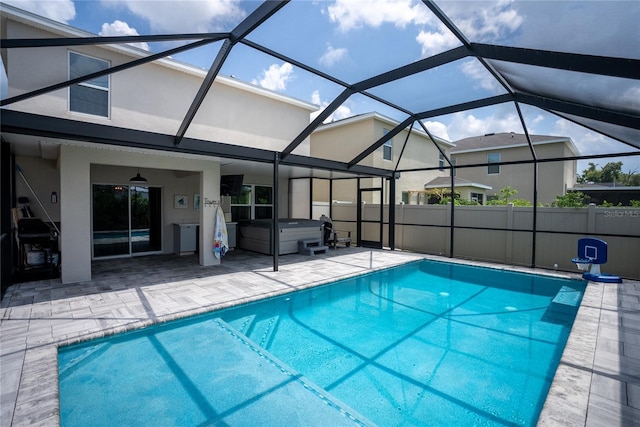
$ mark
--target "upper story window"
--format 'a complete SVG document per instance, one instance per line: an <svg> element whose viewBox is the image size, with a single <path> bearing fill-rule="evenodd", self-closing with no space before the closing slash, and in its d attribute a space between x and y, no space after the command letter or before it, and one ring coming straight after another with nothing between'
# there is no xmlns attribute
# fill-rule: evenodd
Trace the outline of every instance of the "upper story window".
<svg viewBox="0 0 640 427"><path fill-rule="evenodd" d="M383 159L386 160L392 160L392 154L393 140L392 138L390 139L384 143L383 148ZM385 135L389 133L389 129L383 129L383 135Z"/></svg>
<svg viewBox="0 0 640 427"><path fill-rule="evenodd" d="M69 87L69 111L105 117L109 117L109 100L110 82L109 75L105 75L93 79L87 80ZM110 62L70 51L69 54L69 78L72 79L107 69L110 67Z"/></svg>
<svg viewBox="0 0 640 427"><path fill-rule="evenodd" d="M439 153L439 170L442 171L444 170L445 160L444 155L441 153Z"/></svg>
<svg viewBox="0 0 640 427"><path fill-rule="evenodd" d="M498 164L491 164L494 163L498 163L501 161L501 157L500 153L491 153L487 155L488 170L487 171L488 174L499 174L500 172L500 165Z"/></svg>

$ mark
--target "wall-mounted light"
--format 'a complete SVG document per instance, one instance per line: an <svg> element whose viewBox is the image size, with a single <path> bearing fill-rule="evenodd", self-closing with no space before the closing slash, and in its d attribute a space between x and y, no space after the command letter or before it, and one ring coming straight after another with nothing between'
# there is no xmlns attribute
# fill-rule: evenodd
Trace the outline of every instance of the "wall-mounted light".
<svg viewBox="0 0 640 427"><path fill-rule="evenodd" d="M58 197L57 192L53 191L52 193L51 191L51 197L50 199L52 204L56 204L58 201Z"/></svg>

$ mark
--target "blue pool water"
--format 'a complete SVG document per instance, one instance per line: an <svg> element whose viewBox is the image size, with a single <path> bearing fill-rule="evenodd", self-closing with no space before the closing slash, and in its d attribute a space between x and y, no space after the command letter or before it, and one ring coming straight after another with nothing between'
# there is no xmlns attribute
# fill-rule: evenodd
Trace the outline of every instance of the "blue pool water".
<svg viewBox="0 0 640 427"><path fill-rule="evenodd" d="M304 291L60 349L59 354L60 405L62 426L128 425L306 425L534 425L541 410L585 288L585 282L431 261L422 261Z"/></svg>

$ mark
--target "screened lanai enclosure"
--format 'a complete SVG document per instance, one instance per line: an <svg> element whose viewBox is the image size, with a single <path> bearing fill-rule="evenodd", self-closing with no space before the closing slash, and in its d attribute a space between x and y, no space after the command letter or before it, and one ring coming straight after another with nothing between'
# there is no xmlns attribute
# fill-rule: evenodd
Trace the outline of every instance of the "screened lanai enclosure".
<svg viewBox="0 0 640 427"><path fill-rule="evenodd" d="M16 37L2 25L2 61L11 76L11 52L31 52L35 55L53 49L82 50L91 46L128 49L129 61L98 66L88 63L84 72L56 82L48 77L46 68L28 70L37 77L33 86L13 85L2 93L2 204L3 264L7 263L8 234L11 226L11 182L17 180L10 158L21 146L43 140L79 141L137 150L205 156L221 160L221 171L261 170L273 176L273 222L277 226L280 178L289 178L289 189L308 188L310 197L289 203L289 212L315 219L321 203L340 228L348 229L358 244L550 268L572 268L569 259L578 238L589 233L610 241L610 261L623 276L640 278L637 262L640 257L640 208L581 208L561 210L544 204L538 198L547 165L565 165L575 177L591 163L622 162L630 176L640 171L640 3L627 1L334 1L265 1L214 2L205 12L198 7L205 2L135 2L117 7L132 23L127 33L110 32L82 17L93 2L75 2L75 16L59 24L76 27L74 35ZM180 87L156 87L172 95L165 102L181 106L181 118L171 132L110 125L109 120L87 120L32 112L29 107L38 97L69 88L97 88L119 73L129 72L166 59L202 68L198 91L180 91ZM267 146L255 146L231 133L208 139L194 129L194 119L217 120L201 116L203 101L219 97L213 82L222 77L243 82L316 106L308 122ZM452 195L457 191L455 179L467 171L484 171L489 167L515 170L531 186L520 190L516 198L530 201L528 208L442 205L426 209L403 201L403 193L422 189L435 176L444 177ZM468 137L502 133L523 134L527 145L514 156L454 157L455 141ZM333 144L340 149L322 149L313 139L322 129L356 121L372 111L385 118L381 132L347 133ZM531 135L555 135L571 138L577 150L549 151L534 143ZM249 127L277 133L288 121L265 122L238 109L232 113ZM429 159L414 148L413 132L431 143ZM20 15L20 2L2 2L3 14ZM278 239L273 239L274 267L277 271ZM496 242L497 248L478 248L477 242ZM400 181L413 178L413 187L399 187Z"/></svg>

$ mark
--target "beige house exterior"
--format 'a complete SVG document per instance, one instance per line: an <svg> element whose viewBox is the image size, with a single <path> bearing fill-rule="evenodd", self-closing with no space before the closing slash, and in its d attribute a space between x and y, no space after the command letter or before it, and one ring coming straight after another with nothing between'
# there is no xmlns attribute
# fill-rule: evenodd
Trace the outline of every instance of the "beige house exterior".
<svg viewBox="0 0 640 427"><path fill-rule="evenodd" d="M519 192L513 198L524 199L533 202L534 186L534 165L529 163L485 165L494 162L519 162L532 159L532 153L525 134L507 133L493 133L487 135L462 139L455 142L455 147L450 152L456 167L456 177L491 187L486 193L489 198L497 195L503 187L509 186ZM563 195L577 183L577 160L538 162L538 203L545 205L552 203L558 195ZM578 156L579 152L571 139L567 137L538 135L530 135L537 160ZM463 166L479 164L484 166L470 167Z"/></svg>
<svg viewBox="0 0 640 427"><path fill-rule="evenodd" d="M354 157L397 126L400 123L376 112L372 112L321 125L310 135L310 156L333 160L340 160ZM405 129L392 138L389 142L360 162L360 164L389 170L402 169L434 168L439 166L440 153L436 146L426 133L417 129L412 129L410 133ZM443 169L417 172L401 173L396 182L396 191L395 204L400 204L410 190L423 190L426 182L438 177L447 176L448 172ZM357 189L356 179L350 180L333 180L332 202L356 203ZM388 203L389 183L378 178L360 178L360 188L378 188L382 186L384 194L384 201ZM329 185L319 182L313 185L314 201L329 201ZM362 202L380 204L379 192L363 193ZM446 140L435 138L438 145L447 156L454 145Z"/></svg>
<svg viewBox="0 0 640 427"><path fill-rule="evenodd" d="M486 196L487 192L493 190L490 186L465 180L458 177L454 177L454 189L457 194L459 199L471 202L475 202L480 205L485 205L487 200ZM451 177L438 177L424 185L425 190L416 194L419 195L418 203L412 203L412 201L408 204L426 204L430 203L431 196L438 193L448 197L451 192ZM411 191L409 194L411 200Z"/></svg>
<svg viewBox="0 0 640 427"><path fill-rule="evenodd" d="M221 262L212 254L214 214L213 203L229 207L220 193L220 177L226 173L244 173L244 185L273 185L273 174L251 169L239 169L218 158L194 153L116 145L82 138L69 139L2 132L2 139L10 145L11 153L42 205L37 204L26 183L16 177L15 198L28 197L36 218L46 219L44 210L61 229L58 244L64 260L61 265L62 283L73 283L91 279L91 262L94 257L93 205L96 186L110 186L121 190L131 188L129 179L139 173L149 181L143 185L157 189L162 198L157 213L160 223L161 243L153 253L173 253L174 224L199 224L199 261L201 265L215 265ZM69 126L75 123L109 126L113 129L132 129L165 141L168 135L176 135L190 105L207 74L206 70L169 59L161 59L111 74L87 85L74 85L73 90L98 91L101 95L88 95L86 104L100 104L102 115L79 111L72 107L72 89L66 87L11 104L2 109L2 114L26 113L38 120L51 117L68 120ZM245 147L283 150L310 121L310 114L317 110L317 106L223 76L217 76L210 90L215 96L206 96L184 136L192 141L204 140ZM112 67L148 56L148 52L126 45L91 45L2 50L2 57L8 79L8 98L71 79L73 58L87 64ZM94 36L86 32L3 4L0 27L3 39L14 39ZM288 179L283 175L279 180L279 217L287 217L289 213ZM293 153L309 155L308 137ZM194 205L196 198L202 202L200 206Z"/></svg>

